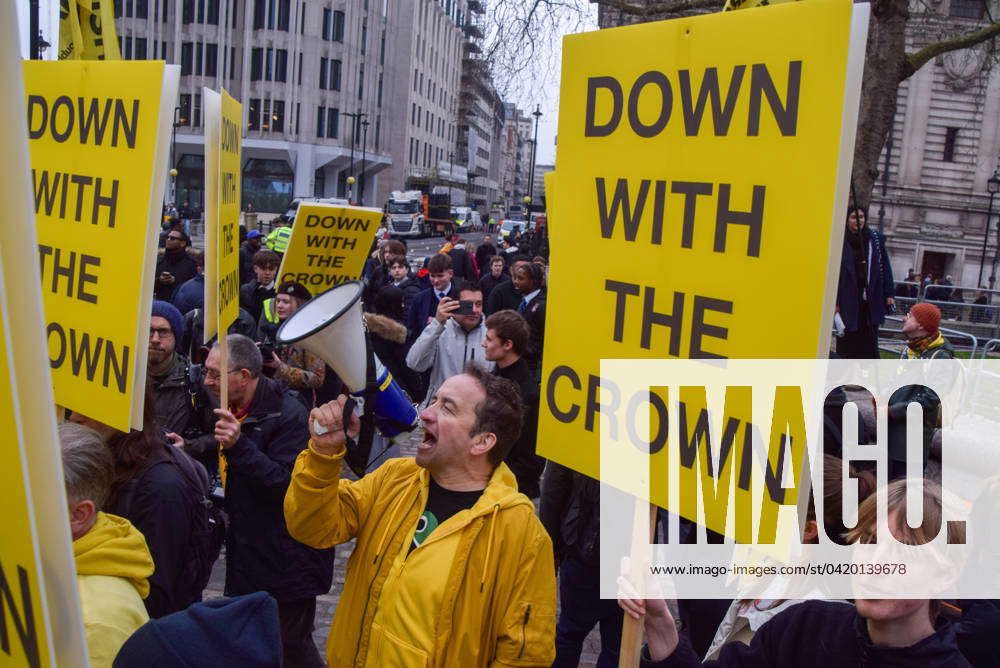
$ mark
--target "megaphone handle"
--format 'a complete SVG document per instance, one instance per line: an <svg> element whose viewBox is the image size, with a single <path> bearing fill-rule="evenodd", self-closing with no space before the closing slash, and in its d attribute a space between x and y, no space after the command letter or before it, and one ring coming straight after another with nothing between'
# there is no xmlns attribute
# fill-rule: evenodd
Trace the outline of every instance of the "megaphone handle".
<svg viewBox="0 0 1000 668"><path fill-rule="evenodd" d="M344 405L343 416L348 416L353 413L354 413L357 403L353 397L348 396L348 398ZM318 435L322 435L330 431L314 419L313 424L314 432ZM342 422L346 425L349 418L342 418ZM346 426L344 428L346 432Z"/></svg>

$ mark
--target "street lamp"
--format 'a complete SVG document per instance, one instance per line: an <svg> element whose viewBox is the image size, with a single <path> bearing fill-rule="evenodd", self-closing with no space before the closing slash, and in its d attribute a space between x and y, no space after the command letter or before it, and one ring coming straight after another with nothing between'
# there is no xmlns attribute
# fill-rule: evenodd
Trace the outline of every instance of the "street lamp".
<svg viewBox="0 0 1000 668"><path fill-rule="evenodd" d="M453 165L453 161L454 153L452 150L448 155L448 162L449 166L448 175L448 184L449 204L453 204L452 199L452 181L454 180Z"/></svg>
<svg viewBox="0 0 1000 668"><path fill-rule="evenodd" d="M349 176L348 182L350 186L352 184L356 181L353 179L354 171L354 158L358 120L367 116L367 114L363 112L343 112L342 115L352 118L352 135L350 161Z"/></svg>
<svg viewBox="0 0 1000 668"><path fill-rule="evenodd" d="M531 162L530 167L529 182L527 186L529 190L529 195L533 194L534 186L534 180L533 182L536 158L537 140L539 119L543 115L540 109L540 105L536 104L536 110L532 114L535 119L534 137L532 147Z"/></svg>
<svg viewBox="0 0 1000 668"><path fill-rule="evenodd" d="M994 197L1000 190L1000 169L997 169L987 182L987 190L989 194L989 202L986 223L984 227L984 237L978 282L977 287L981 286L982 282L985 258L986 257L988 240L993 207ZM996 256L993 263L993 274L990 279L990 287L992 290L995 279L995 274ZM998 239L998 245L1000 245L1000 239Z"/></svg>
<svg viewBox="0 0 1000 668"><path fill-rule="evenodd" d="M532 201L532 200L531 196L524 196L522 202L526 205L530 205Z"/></svg>
<svg viewBox="0 0 1000 668"><path fill-rule="evenodd" d="M363 130L363 148L362 169L360 183L360 191L359 204L364 207L365 183L365 177L367 169L366 164L367 136L367 129L370 124L370 122L365 119L361 123Z"/></svg>

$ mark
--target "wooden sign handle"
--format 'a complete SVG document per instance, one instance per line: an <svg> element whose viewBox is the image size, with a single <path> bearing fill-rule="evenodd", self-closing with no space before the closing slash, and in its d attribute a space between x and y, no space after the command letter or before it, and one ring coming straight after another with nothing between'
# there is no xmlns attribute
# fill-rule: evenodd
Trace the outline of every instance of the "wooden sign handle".
<svg viewBox="0 0 1000 668"><path fill-rule="evenodd" d="M229 410L228 393L229 361L228 341L226 333L220 332L218 341L220 358L220 407L226 410Z"/></svg>
<svg viewBox="0 0 1000 668"><path fill-rule="evenodd" d="M633 576L640 573L647 566L637 557L648 552L648 546L652 543L655 533L657 513L657 506L650 504L644 508L644 504L637 501L635 508L635 515L633 523L632 550L632 566ZM643 621L635 619L624 613L619 658L619 668L637 668L640 664L640 658L643 636ZM648 531L644 532L640 527L644 526L648 520Z"/></svg>

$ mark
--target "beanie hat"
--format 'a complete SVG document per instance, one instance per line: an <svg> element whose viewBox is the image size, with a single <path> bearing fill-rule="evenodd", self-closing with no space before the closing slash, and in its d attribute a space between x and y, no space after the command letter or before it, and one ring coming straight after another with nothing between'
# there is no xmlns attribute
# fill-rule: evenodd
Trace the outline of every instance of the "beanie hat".
<svg viewBox="0 0 1000 668"><path fill-rule="evenodd" d="M156 300L152 305L152 316L161 317L167 320L173 332L175 340L180 341L184 335L184 321L183 317L176 307L168 302Z"/></svg>
<svg viewBox="0 0 1000 668"><path fill-rule="evenodd" d="M292 281L286 281L279 286L276 291L276 294L285 294L296 298L303 302L309 301L312 297L311 292L300 283Z"/></svg>
<svg viewBox="0 0 1000 668"><path fill-rule="evenodd" d="M248 240L264 236L260 230L255 229L251 230L247 233L247 238Z"/></svg>
<svg viewBox="0 0 1000 668"><path fill-rule="evenodd" d="M930 334L936 332L939 328L941 317L940 309L936 305L925 302L921 302L914 305L909 312L915 319L923 330Z"/></svg>
<svg viewBox="0 0 1000 668"><path fill-rule="evenodd" d="M268 668L281 665L282 652L276 601L264 591L244 596L211 600L194 604L186 609L148 622L139 628L122 646L113 663L113 668L191 668L203 666L238 666L242 668Z"/></svg>

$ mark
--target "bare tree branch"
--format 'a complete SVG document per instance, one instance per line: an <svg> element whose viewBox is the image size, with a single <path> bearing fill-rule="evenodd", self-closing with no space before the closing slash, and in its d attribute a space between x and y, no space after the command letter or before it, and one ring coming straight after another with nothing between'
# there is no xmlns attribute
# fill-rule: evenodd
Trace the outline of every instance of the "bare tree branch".
<svg viewBox="0 0 1000 668"><path fill-rule="evenodd" d="M968 48L992 39L1000 34L1000 22L995 22L983 28L954 37L935 42L912 54L907 55L900 72L899 81L903 81L913 74L929 61L938 56L949 52Z"/></svg>
<svg viewBox="0 0 1000 668"><path fill-rule="evenodd" d="M638 5L622 0L590 0L595 3L611 9L615 9L625 14L641 17L646 17L654 15L675 13L688 10L721 7L724 3L719 0L674 0L670 2L653 3L646 5Z"/></svg>

